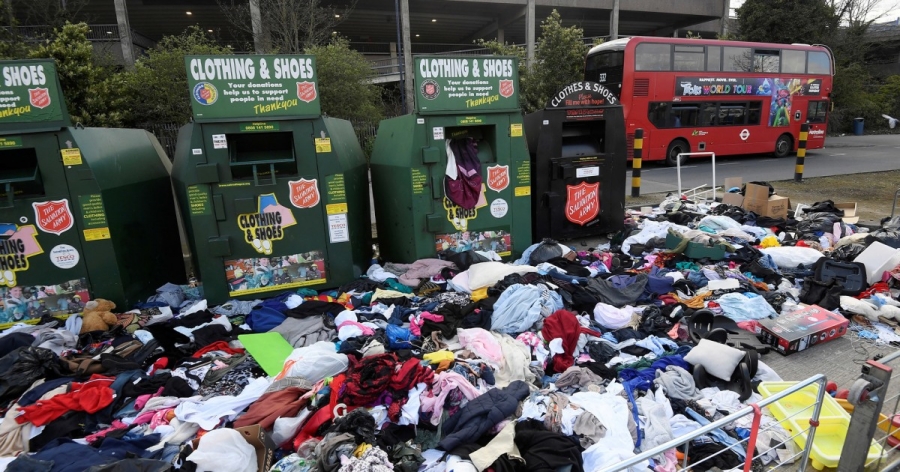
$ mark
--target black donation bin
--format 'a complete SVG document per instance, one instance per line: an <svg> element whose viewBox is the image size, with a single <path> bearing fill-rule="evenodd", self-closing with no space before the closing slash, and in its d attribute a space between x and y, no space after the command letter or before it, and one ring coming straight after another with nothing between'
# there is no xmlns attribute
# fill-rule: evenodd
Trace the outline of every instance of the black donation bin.
<svg viewBox="0 0 900 472"><path fill-rule="evenodd" d="M532 162L532 195L533 229L535 241L545 238L568 239L616 231L623 228L626 167L627 158L622 107L613 93L600 84L592 82L577 82L569 85L553 96L545 108L525 116L526 137Z"/></svg>

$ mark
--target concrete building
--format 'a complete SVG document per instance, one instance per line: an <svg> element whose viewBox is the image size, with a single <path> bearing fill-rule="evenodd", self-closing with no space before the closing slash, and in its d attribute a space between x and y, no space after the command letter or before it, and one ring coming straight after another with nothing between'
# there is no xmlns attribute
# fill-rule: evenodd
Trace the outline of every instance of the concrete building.
<svg viewBox="0 0 900 472"><path fill-rule="evenodd" d="M656 0L357 0L355 7L334 29L349 38L356 48L374 60L396 57L404 40L398 40L398 5L408 3L408 12L409 50L413 53L433 53L474 48L473 41L477 39L499 39L510 43L525 44L540 35L539 24L555 8L560 12L565 25L579 25L587 38L638 35L664 36L683 35L689 30L711 37L720 32L723 18L728 10L728 0L680 0L676 2ZM119 43L112 54L130 64L148 47L165 35L177 34L196 24L225 43L234 44L238 50L247 49L245 41L242 45L219 5L219 0L88 0L78 16L92 25L91 40L102 44ZM19 14L21 38L41 25L28 24L24 16ZM322 0L323 5L345 6L349 0ZM20 9L26 0L12 0L13 10Z"/></svg>

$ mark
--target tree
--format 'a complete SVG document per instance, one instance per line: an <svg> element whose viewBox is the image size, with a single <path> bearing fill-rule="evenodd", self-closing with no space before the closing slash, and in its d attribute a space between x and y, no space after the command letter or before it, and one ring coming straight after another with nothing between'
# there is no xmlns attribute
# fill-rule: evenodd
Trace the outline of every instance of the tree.
<svg viewBox="0 0 900 472"><path fill-rule="evenodd" d="M369 82L374 74L370 64L362 54L350 48L349 40L336 36L328 45L308 47L304 52L315 56L322 111L330 116L365 123L376 123L381 119L382 113L380 87Z"/></svg>
<svg viewBox="0 0 900 472"><path fill-rule="evenodd" d="M134 70L124 74L124 91L128 99L130 112L126 118L127 123L132 126L141 126L147 123L168 123L185 124L191 119L191 109L184 55L211 55L230 54L232 50L220 46L197 26L191 26L180 35L163 37L158 44L147 52L147 56L137 61Z"/></svg>
<svg viewBox="0 0 900 472"><path fill-rule="evenodd" d="M320 0L256 0L260 14L258 20L254 20L251 14L251 2L244 0L217 0L228 21L244 38L248 38L252 44L255 30L262 32L264 52L288 54L300 54L304 49L327 44L333 36L334 28L346 18L355 6L355 0L346 6L322 6Z"/></svg>
<svg viewBox="0 0 900 472"><path fill-rule="evenodd" d="M560 14L554 9L549 17L541 23L541 35L535 55L536 64L534 70L530 71L527 90L523 88L526 94L526 111L532 111L544 108L549 99L566 85L583 79L584 59L588 49L583 40L583 30L575 26L563 27Z"/></svg>
<svg viewBox="0 0 900 472"><path fill-rule="evenodd" d="M519 64L520 100L523 110L527 113L544 108L551 97L565 86L573 82L582 80L584 75L584 59L588 49L583 40L583 30L574 26L570 27L563 27L561 17L557 11L553 10L550 16L541 23L541 36L538 41L535 56L535 64L532 70L528 70L526 60L526 51L524 47L511 44L501 43L495 40L489 41L479 40L475 43L488 50L493 54L518 57Z"/></svg>
<svg viewBox="0 0 900 472"><path fill-rule="evenodd" d="M738 37L744 41L786 43L805 43L809 44L824 43L834 35L839 23L839 18L832 5L823 0L747 0L736 10L738 21Z"/></svg>
<svg viewBox="0 0 900 472"><path fill-rule="evenodd" d="M121 103L122 98L120 76L113 71L99 65L95 62L91 43L87 40L88 26L83 23L76 24L66 23L62 28L55 31L55 37L38 46L29 53L29 58L50 58L56 61L58 74L68 110L73 122L78 122L86 126L103 126L114 127L120 125L123 117Z"/></svg>

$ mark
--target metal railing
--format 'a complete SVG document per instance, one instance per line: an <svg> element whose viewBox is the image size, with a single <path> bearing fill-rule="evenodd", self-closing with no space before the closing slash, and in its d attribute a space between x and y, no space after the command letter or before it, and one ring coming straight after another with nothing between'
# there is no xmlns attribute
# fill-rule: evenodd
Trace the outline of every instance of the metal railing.
<svg viewBox="0 0 900 472"><path fill-rule="evenodd" d="M748 472L752 469L754 461L763 462L763 455L780 446L787 446L803 434L807 434L805 444L801 451L773 465L765 464L765 471L773 470L800 460L797 471L804 472L808 464L825 392L826 376L818 374L760 401L744 407L734 413L701 427L689 434L676 438L619 463L604 468L599 472L615 472L627 470L631 467L646 464L648 460L660 456L667 451L682 447L683 458L677 471L700 470L699 466L729 451L733 452L740 451L745 456L743 471ZM801 431L790 431L794 434L776 445L766 445L766 451L756 454L758 434L775 427L761 428L762 408L777 402L814 384L818 386L817 401L808 407L800 410L790 417L773 423L778 425L811 409L808 428ZM690 445L692 441L728 426L749 415L753 415L750 437L725 446L719 451L700 460L690 461ZM741 445L746 443L746 449Z"/></svg>
<svg viewBox="0 0 900 472"><path fill-rule="evenodd" d="M682 156L695 156L700 157L707 156L711 156L712 168L712 185L711 183L712 200L715 201L716 195L716 156L714 152L691 152L687 153L679 153L676 158L677 164L677 180L678 192L679 198L682 194L681 164ZM705 187L706 185L692 189L696 196L697 191Z"/></svg>

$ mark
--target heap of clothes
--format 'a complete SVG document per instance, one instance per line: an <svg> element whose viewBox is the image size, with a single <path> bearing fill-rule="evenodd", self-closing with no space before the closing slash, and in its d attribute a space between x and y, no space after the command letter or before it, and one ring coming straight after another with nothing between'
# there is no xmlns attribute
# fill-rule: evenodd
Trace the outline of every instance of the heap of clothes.
<svg viewBox="0 0 900 472"><path fill-rule="evenodd" d="M233 301L210 309L201 297L169 284L145 304L119 316L119 324L109 330L80 333L79 316L16 325L0 333L0 400L5 411L0 427L0 463L10 471L214 471L218 472L495 471L599 471L682 436L761 398L752 390L759 381L781 379L757 357L765 348L753 334L759 319L792 311L803 303L818 303L852 317L847 296L816 287L815 265L820 257L849 261L876 240L890 245L894 224L860 237L827 202L785 220L767 219L728 205L710 207L672 198L648 215L630 215L624 230L603 247L577 251L551 240L532 245L513 263L499 262L491 253L447 253L411 264L372 265L366 276L336 290L320 293L305 289L258 301ZM747 459L750 417L639 462L629 470L673 471L684 460L698 470L740 468ZM758 464L778 464L798 455L790 434L767 415L751 459ZM853 298L859 305L900 306L896 299L900 270L894 270ZM728 250L723 260L689 260L680 247L666 248L668 234L707 244L724 244ZM238 429L257 425L276 447L263 457ZM280 342L254 356L240 339L263 333ZM271 369L271 358L279 343L290 345ZM708 330L718 320L730 321L723 330Z"/></svg>

